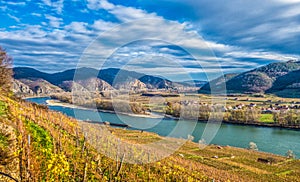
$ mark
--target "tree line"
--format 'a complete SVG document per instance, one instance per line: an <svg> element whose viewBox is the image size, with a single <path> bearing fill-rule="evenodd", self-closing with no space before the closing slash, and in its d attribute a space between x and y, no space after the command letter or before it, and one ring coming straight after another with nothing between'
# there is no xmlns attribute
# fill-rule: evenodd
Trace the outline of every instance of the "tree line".
<svg viewBox="0 0 300 182"><path fill-rule="evenodd" d="M243 109L225 111L222 106L212 106L208 104L206 105L193 105L185 106L178 103L172 103L168 102L165 110L166 114L176 117L180 117L186 119L197 119L200 121L205 121L212 120L217 119L215 120L222 118L223 121L241 123L252 123L259 122L261 115L260 109L255 107L251 108L241 108Z"/></svg>
<svg viewBox="0 0 300 182"><path fill-rule="evenodd" d="M297 110L291 110L287 111L280 111L273 113L273 116L274 122L280 125L285 126L300 126L300 112Z"/></svg>

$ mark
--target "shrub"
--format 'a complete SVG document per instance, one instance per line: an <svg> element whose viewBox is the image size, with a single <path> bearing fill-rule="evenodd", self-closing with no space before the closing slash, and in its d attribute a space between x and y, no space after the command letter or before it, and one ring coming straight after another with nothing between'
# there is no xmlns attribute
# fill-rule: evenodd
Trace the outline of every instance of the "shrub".
<svg viewBox="0 0 300 182"><path fill-rule="evenodd" d="M286 154L286 157L289 158L293 159L296 158L296 157L293 151L292 150L288 150Z"/></svg>
<svg viewBox="0 0 300 182"><path fill-rule="evenodd" d="M256 143L252 142L251 142L249 144L249 149L252 150L256 150L257 152L258 148L257 146Z"/></svg>

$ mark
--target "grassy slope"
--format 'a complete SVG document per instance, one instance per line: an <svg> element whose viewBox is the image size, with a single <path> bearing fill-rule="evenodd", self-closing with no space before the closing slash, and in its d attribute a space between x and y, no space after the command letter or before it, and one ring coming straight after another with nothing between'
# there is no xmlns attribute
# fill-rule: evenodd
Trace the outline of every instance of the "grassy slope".
<svg viewBox="0 0 300 182"><path fill-rule="evenodd" d="M50 181L105 181L109 180L136 181L210 181L213 179L223 181L300 181L300 160L288 160L283 157L270 154L229 147L223 147L220 149L216 146L209 146L201 150L196 143L188 142L172 155L167 158L160 161L147 164L128 164L113 160L99 153L96 149L103 148L104 144L91 142L90 145L85 141L82 132L82 128L90 132L95 137L99 137L104 140L108 140L109 136L102 132L92 132L93 129L103 129L124 141L137 144L148 143L164 139L156 134L146 132L132 131L85 123L78 122L59 113L51 111L36 105L21 101L17 101L0 95L0 122L8 127L12 128L10 138L17 140L16 144L9 144L9 149L6 147L0 149L9 150L14 156L7 165L0 164L0 171L4 172L17 179L25 181L29 179L39 181L43 180ZM272 157L275 163L270 165L257 162L257 158L267 158ZM9 179L0 175L0 181ZM27 137L30 136L30 144ZM20 170L20 163L23 168ZM218 156L218 158L213 158L213 156Z"/></svg>

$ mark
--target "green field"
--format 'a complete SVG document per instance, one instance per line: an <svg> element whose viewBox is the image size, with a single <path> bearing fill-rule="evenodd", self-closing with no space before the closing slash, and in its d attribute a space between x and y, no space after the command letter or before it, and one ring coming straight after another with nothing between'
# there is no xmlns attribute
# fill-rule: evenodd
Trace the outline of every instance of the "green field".
<svg viewBox="0 0 300 182"><path fill-rule="evenodd" d="M273 118L273 114L261 114L260 121L259 119L260 122L269 123L273 123L274 122Z"/></svg>

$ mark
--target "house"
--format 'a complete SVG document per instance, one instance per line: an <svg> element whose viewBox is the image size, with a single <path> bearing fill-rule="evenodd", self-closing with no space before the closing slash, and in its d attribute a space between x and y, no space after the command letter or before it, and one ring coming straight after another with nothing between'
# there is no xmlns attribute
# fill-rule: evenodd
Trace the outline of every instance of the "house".
<svg viewBox="0 0 300 182"><path fill-rule="evenodd" d="M260 113L265 114L272 114L274 112L271 110L262 110L262 112Z"/></svg>

